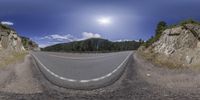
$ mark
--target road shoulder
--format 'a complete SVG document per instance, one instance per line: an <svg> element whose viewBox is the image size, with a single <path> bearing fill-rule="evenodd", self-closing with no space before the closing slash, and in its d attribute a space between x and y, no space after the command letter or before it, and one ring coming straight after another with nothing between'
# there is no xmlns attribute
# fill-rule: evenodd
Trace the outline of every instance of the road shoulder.
<svg viewBox="0 0 200 100"><path fill-rule="evenodd" d="M138 54L134 55L135 63L139 68L138 69L138 74L145 80L151 84L153 84L161 86L169 89L175 91L184 91L182 90L189 91L196 91L200 85L200 76L199 71L195 71L189 68L184 68L170 69L166 67L160 67L156 66L150 62L146 60L145 60Z"/></svg>
<svg viewBox="0 0 200 100"><path fill-rule="evenodd" d="M8 71L11 71L9 76L7 76L7 80L6 83L4 83L0 89L0 91L4 92L13 93L30 94L37 93L41 93L42 91L41 87L38 81L34 77L32 72L31 67L34 67L31 64L31 59L30 55L27 55L24 60L25 61L19 62L17 63L11 66L10 66Z"/></svg>

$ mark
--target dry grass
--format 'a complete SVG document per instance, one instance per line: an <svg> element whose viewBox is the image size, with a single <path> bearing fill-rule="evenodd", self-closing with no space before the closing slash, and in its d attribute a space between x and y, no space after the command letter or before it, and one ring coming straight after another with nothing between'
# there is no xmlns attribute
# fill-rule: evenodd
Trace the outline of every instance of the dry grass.
<svg viewBox="0 0 200 100"><path fill-rule="evenodd" d="M171 69L175 69L183 68L187 67L185 66L179 62L172 58L164 56L164 55L159 54L151 52L143 52L142 51L138 52L141 57L146 60L149 61L155 65L159 67L165 67Z"/></svg>
<svg viewBox="0 0 200 100"><path fill-rule="evenodd" d="M191 69L193 69L195 71L200 71L200 64L192 64Z"/></svg>
<svg viewBox="0 0 200 100"><path fill-rule="evenodd" d="M16 52L12 52L14 53L10 53L9 55L6 55L6 57L2 57L0 63L0 68L6 67L7 65L16 63L16 62L24 60L25 56L29 53L25 52L18 53Z"/></svg>

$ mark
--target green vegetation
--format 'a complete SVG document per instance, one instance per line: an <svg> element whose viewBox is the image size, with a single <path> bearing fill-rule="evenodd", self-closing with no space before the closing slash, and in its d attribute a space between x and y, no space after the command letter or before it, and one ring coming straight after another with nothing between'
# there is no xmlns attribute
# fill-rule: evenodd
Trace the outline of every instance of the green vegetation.
<svg viewBox="0 0 200 100"><path fill-rule="evenodd" d="M184 20L177 24L175 24L167 26L166 22L162 21L160 21L157 25L157 27L155 31L155 36L153 36L143 44L145 47L149 47L151 45L155 42L159 40L160 36L161 36L163 31L166 29L174 28L179 26L183 26L185 29L185 25L188 24L195 24L200 25L200 22L196 21L192 19L186 19L188 20ZM193 32L191 29L192 33L194 33L196 32Z"/></svg>
<svg viewBox="0 0 200 100"><path fill-rule="evenodd" d="M15 30L9 26L1 24L0 25L0 31L1 29L4 30Z"/></svg>
<svg viewBox="0 0 200 100"><path fill-rule="evenodd" d="M116 51L131 50L135 50L142 44L142 40L138 41L140 42L132 41L116 42L112 42L108 40L104 39L96 38L93 38L89 39L81 41L77 41L68 43L64 43L58 44L41 49L44 51L52 51L69 52L105 52Z"/></svg>
<svg viewBox="0 0 200 100"><path fill-rule="evenodd" d="M20 36L22 43L25 49L28 50L35 48L39 47L38 46L35 42L26 37L22 36Z"/></svg>
<svg viewBox="0 0 200 100"><path fill-rule="evenodd" d="M168 29L173 28L180 26L183 26L187 24L195 24L200 25L200 22L197 21L192 19L186 19L188 20L184 20L177 24L174 24L170 25L167 27Z"/></svg>
<svg viewBox="0 0 200 100"><path fill-rule="evenodd" d="M186 24L196 24L200 25L200 22L196 21L192 19L189 19L185 20L179 23L179 25L183 25L182 26Z"/></svg>
<svg viewBox="0 0 200 100"><path fill-rule="evenodd" d="M24 47L24 48L28 48L29 44L29 41L30 39L26 37L21 36L21 40Z"/></svg>
<svg viewBox="0 0 200 100"><path fill-rule="evenodd" d="M10 29L8 26L0 24L0 28L3 29Z"/></svg>
<svg viewBox="0 0 200 100"><path fill-rule="evenodd" d="M167 28L167 26L166 22L162 21L161 21L157 24L156 33L155 31L155 36L153 36L143 44L145 47L148 47L158 40L159 40L160 36L161 36L163 31Z"/></svg>
<svg viewBox="0 0 200 100"><path fill-rule="evenodd" d="M177 49L176 53L169 55L171 56L167 56L165 55L167 54L154 52L155 50L153 46L150 46L159 39L162 34L164 34L163 31L167 29L170 29L179 27L179 29L190 31L193 35L193 36L199 40L200 40L197 30L197 28L192 28L200 25L200 22L190 19L182 21L180 23L167 26L166 23L162 22L160 22L158 23L156 31L155 36L153 36L148 40L144 44L144 46L149 47L148 49L145 49L145 47L139 49L138 53L145 59L152 62L154 64L161 67L165 67L173 69L181 68L191 66L199 66L197 65L187 65L187 62L185 65L185 60L181 59L185 57L185 56L179 55L187 51L182 51L186 48L184 46L183 50L178 51ZM177 33L173 32L173 34L168 34L168 36L177 36L181 35L181 33ZM192 24L192 26L187 25L189 24Z"/></svg>

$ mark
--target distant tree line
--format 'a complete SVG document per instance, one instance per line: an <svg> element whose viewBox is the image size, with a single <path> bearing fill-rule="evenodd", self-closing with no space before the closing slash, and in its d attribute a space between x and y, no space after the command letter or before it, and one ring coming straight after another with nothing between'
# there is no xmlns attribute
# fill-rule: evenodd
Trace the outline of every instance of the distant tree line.
<svg viewBox="0 0 200 100"><path fill-rule="evenodd" d="M151 45L155 42L159 40L160 36L161 36L163 31L167 28L167 26L166 22L162 21L160 21L157 25L157 27L155 31L155 36L151 36L151 38L146 41L143 45L146 47L150 46Z"/></svg>
<svg viewBox="0 0 200 100"><path fill-rule="evenodd" d="M67 52L103 52L118 51L131 50L135 50L139 48L139 46L144 42L140 39L141 40L137 42L138 41L130 41L116 42L112 42L108 40L104 39L97 38L93 38L89 39L80 41L76 41L67 43L63 43L50 46L40 49L43 51L50 51Z"/></svg>

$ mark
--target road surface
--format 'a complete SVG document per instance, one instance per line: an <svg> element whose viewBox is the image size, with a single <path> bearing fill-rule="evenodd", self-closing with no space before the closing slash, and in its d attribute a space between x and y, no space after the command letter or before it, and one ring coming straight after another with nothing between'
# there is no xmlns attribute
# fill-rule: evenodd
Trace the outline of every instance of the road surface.
<svg viewBox="0 0 200 100"><path fill-rule="evenodd" d="M36 59L37 64L46 77L53 83L63 87L81 89L91 89L100 87L109 84L119 78L125 68L129 58L132 54L132 52L130 51L125 51L127 52L106 53L95 54L85 53L86 54L80 53L64 53L44 52L31 52L32 56Z"/></svg>

